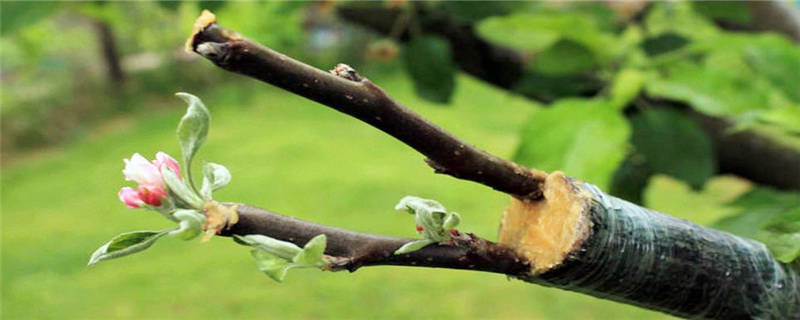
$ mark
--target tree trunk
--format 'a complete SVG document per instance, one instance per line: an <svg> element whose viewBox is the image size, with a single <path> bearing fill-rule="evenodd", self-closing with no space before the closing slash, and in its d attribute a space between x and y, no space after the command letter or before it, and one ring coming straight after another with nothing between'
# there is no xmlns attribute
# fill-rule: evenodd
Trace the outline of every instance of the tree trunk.
<svg viewBox="0 0 800 320"><path fill-rule="evenodd" d="M112 29L106 21L94 20L93 24L97 33L98 41L100 45L101 52L104 62L106 71L110 81L115 84L119 84L123 82L124 76L120 61L120 57L117 49L116 40Z"/></svg>

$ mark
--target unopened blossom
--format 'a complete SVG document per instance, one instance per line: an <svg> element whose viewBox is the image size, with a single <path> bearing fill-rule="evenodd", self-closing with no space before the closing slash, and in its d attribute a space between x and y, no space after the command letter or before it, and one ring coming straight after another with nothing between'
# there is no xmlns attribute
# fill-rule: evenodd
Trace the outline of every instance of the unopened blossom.
<svg viewBox="0 0 800 320"><path fill-rule="evenodd" d="M146 204L152 206L161 206L162 200L168 196L164 182L162 177L160 168L164 166L173 171L180 177L180 166L176 160L163 152L157 152L155 161L149 161L141 155L136 153L129 159L124 159L125 166L123 173L128 181L133 181L138 184L137 188L125 187L120 190L119 197L121 201L131 208L139 208Z"/></svg>

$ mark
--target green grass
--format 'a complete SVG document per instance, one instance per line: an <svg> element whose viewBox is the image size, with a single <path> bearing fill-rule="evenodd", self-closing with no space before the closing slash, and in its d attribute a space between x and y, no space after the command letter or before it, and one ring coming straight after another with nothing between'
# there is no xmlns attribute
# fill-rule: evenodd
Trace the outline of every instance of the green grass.
<svg viewBox="0 0 800 320"><path fill-rule="evenodd" d="M70 318L199 318L403 319L410 318L464 319L665 319L665 315L569 292L527 284L497 274L401 267L369 267L352 274L301 270L291 272L284 283L278 284L258 272L246 249L223 237L204 243L165 238L144 253L85 267L91 252L114 235L131 230L158 229L171 224L154 212L128 210L116 199L116 191L125 184L121 172L123 159L138 151L148 157L160 150L179 155L174 129L186 106L175 97L171 108L146 111L108 123L73 144L20 158L2 169L2 316L7 319ZM391 210L400 197L411 194L436 199L463 216L462 229L495 238L499 217L509 197L479 185L432 173L415 151L360 122L306 100L252 81L229 83L208 92L192 92L205 100L213 115L210 135L198 158L227 165L233 175L233 182L215 195L218 200L244 202L308 220L367 232L414 237L412 216ZM375 80L401 101L466 140L501 157L509 157L517 143L517 131L534 107L527 101L461 77L452 107L439 107L417 100L409 83L402 76Z"/></svg>

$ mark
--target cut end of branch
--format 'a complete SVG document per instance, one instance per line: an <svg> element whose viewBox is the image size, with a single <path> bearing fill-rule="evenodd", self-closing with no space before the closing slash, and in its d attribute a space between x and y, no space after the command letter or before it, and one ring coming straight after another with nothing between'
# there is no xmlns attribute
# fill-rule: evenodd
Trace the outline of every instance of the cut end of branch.
<svg viewBox="0 0 800 320"><path fill-rule="evenodd" d="M192 33L185 43L185 50L190 53L196 51L201 54L204 54L198 51L198 46L208 42L224 43L224 42L241 40L245 39L234 31L220 27L216 24L217 22L216 16L208 10L203 10L200 16L194 21Z"/></svg>
<svg viewBox="0 0 800 320"><path fill-rule="evenodd" d="M590 235L592 225L589 215L591 204L591 198L586 194L561 172L555 172L548 175L545 181L543 189L544 200L536 201L525 201L513 197L510 204L505 211L500 228L499 243L512 248L531 263L531 274L537 274L547 271L560 264L567 258L569 254L579 249L584 240Z"/></svg>
<svg viewBox="0 0 800 320"><path fill-rule="evenodd" d="M194 21L192 32L190 36L187 40L185 44L185 48L186 52L190 53L194 51L193 43L196 36L197 35L210 25L216 23L216 17L213 13L208 10L203 10L200 16Z"/></svg>

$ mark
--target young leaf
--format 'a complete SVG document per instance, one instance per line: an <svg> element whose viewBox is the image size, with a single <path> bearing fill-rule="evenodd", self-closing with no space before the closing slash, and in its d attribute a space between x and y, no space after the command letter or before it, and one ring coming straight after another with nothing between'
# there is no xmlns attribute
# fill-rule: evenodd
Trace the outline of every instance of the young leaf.
<svg viewBox="0 0 800 320"><path fill-rule="evenodd" d="M549 108L535 112L522 130L522 141L515 154L514 160L524 165L548 171L563 170L569 175L580 178L597 185L603 189L607 189L613 174L626 155L630 130L628 123L619 111L606 100L562 99Z"/></svg>
<svg viewBox="0 0 800 320"><path fill-rule="evenodd" d="M191 163L194 156L206 138L209 129L210 117L209 111L198 97L187 93L180 92L175 95L182 99L189 105L186 113L180 121L177 129L177 133L181 148L185 174L193 190L197 190L191 175Z"/></svg>
<svg viewBox="0 0 800 320"><path fill-rule="evenodd" d="M323 254L326 247L326 237L323 233L309 240L300 253L297 254L292 260L295 264L305 266L317 266L324 265Z"/></svg>
<svg viewBox="0 0 800 320"><path fill-rule="evenodd" d="M176 173L171 170L166 165L161 168L162 177L165 183L172 193L182 201L187 204L196 209L203 209L203 200L192 190L187 186L185 182L179 179Z"/></svg>
<svg viewBox="0 0 800 320"><path fill-rule="evenodd" d="M231 179L231 175L228 169L221 165L214 163L206 163L203 168L203 182L201 190L202 196L207 199L212 199L212 192L223 187L229 183Z"/></svg>
<svg viewBox="0 0 800 320"><path fill-rule="evenodd" d="M394 252L395 255L398 255L408 253L419 250L430 244L436 243L434 241L426 239L418 240L410 242L405 244Z"/></svg>
<svg viewBox="0 0 800 320"><path fill-rule="evenodd" d="M440 203L434 200L426 199L414 196L406 196L400 200L398 204L395 206L395 210L407 210L410 214L414 214L419 210L426 210L432 212L438 212L447 213L446 208Z"/></svg>
<svg viewBox="0 0 800 320"><path fill-rule="evenodd" d="M249 246L252 246L265 251L273 255L283 259L289 261L302 252L302 249L293 243L279 240L269 237L255 234L244 236L234 235L235 239L239 242Z"/></svg>
<svg viewBox="0 0 800 320"><path fill-rule="evenodd" d="M195 210L185 209L179 209L172 215L179 220L179 229L171 232L170 235L178 237L185 240L190 240L194 238L202 232L202 226L205 221L205 216L201 213Z"/></svg>
<svg viewBox="0 0 800 320"><path fill-rule="evenodd" d="M113 238L107 243L96 250L89 259L88 265L93 265L101 261L117 258L135 253L147 249L161 237L176 229L172 228L159 231L138 231L121 234Z"/></svg>
<svg viewBox="0 0 800 320"><path fill-rule="evenodd" d="M258 269L277 282L282 282L286 275L289 269L294 266L286 260L276 256L260 248L251 249L251 254L256 261Z"/></svg>
<svg viewBox="0 0 800 320"><path fill-rule="evenodd" d="M455 228L459 224L461 220L460 215L454 212L453 212L446 216L442 225L442 226L444 230L449 230Z"/></svg>
<svg viewBox="0 0 800 320"><path fill-rule="evenodd" d="M432 36L415 36L407 44L404 55L407 70L414 84L416 94L424 99L437 103L448 103L453 95L455 84L455 69L453 65L451 49L449 43L440 38Z"/></svg>
<svg viewBox="0 0 800 320"><path fill-rule="evenodd" d="M716 172L715 161L710 139L697 123L679 111L668 109L646 109L632 117L633 133L631 140L637 152L645 158L646 165L655 173L663 173L684 181L688 183L695 188L699 188Z"/></svg>

